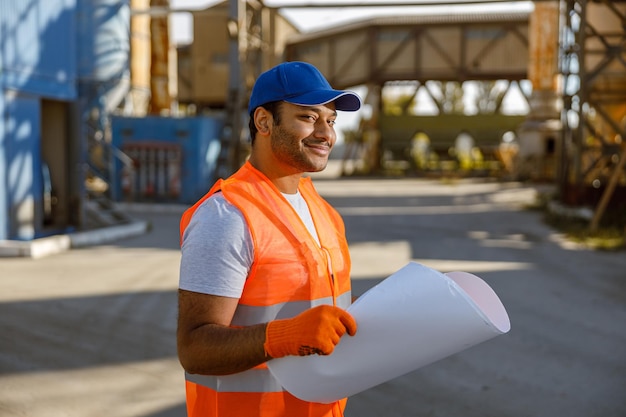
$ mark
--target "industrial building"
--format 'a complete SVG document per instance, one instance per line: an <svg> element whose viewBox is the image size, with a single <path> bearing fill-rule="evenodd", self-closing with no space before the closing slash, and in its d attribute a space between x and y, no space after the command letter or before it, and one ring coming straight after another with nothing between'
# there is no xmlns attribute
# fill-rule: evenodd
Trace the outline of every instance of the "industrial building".
<svg viewBox="0 0 626 417"><path fill-rule="evenodd" d="M205 10L193 10L194 42L174 48L168 38L168 0L28 0L20 2L0 0L0 241L26 241L128 222L126 216L115 208L118 201L142 201L188 203L199 197L213 180L235 170L246 157L245 104L254 79L262 71L284 60L304 60L317 65L336 88L367 87L366 105L371 111L348 137L346 160L356 161L359 174L381 173L389 160L406 160L411 170L433 169L414 152L419 139L427 136L432 153L443 159L460 134L472 136L473 144L516 178L555 181L564 204L593 206L596 226L607 206L623 204L626 179L624 174L626 114L626 54L623 43L626 2L573 0L535 1L533 12L378 18L304 34L280 13L289 6L267 6L261 1L227 0ZM458 88L469 81L482 87L485 99L474 114L465 114L454 106ZM501 101L512 88L522 91L530 109L527 115L503 115ZM403 83L412 87L412 94L391 113L385 106L385 89ZM419 93L428 96L438 111L428 116L411 113L410 107ZM508 160L499 153L503 134L515 135L515 158ZM532 85L531 90L521 88L522 82ZM495 81L506 87L496 90Z"/></svg>

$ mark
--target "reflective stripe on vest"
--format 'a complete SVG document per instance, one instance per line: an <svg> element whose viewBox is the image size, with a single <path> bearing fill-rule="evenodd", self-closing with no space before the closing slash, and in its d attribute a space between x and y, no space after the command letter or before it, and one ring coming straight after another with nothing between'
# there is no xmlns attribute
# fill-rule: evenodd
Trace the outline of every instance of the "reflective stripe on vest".
<svg viewBox="0 0 626 417"><path fill-rule="evenodd" d="M239 304L232 321L231 325L236 326L248 326L260 323L264 323L276 319L287 318L292 317L307 309L320 305L332 305L333 301L332 297L327 297L316 300L306 301L285 302L265 307L251 306ZM335 305L347 310L351 303L351 293L347 292L338 296L335 300Z"/></svg>
<svg viewBox="0 0 626 417"><path fill-rule="evenodd" d="M272 377L270 371L266 366L262 368L255 368L239 373L231 375L221 376L198 375L186 373L185 376L186 380L206 387L218 392L282 392L283 389L276 379Z"/></svg>

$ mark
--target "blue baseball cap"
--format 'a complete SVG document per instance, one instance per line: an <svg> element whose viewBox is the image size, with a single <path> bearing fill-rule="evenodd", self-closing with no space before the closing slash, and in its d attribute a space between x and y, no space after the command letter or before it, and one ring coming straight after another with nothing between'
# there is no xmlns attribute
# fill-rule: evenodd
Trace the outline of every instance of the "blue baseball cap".
<svg viewBox="0 0 626 417"><path fill-rule="evenodd" d="M325 78L315 66L305 62L286 62L278 65L260 75L256 81L252 91L248 107L248 113L251 114L258 107L270 102L283 101L298 105L309 106L325 104L334 101L337 110L346 111L357 111L361 106L361 100L357 94L353 92L333 89Z"/></svg>

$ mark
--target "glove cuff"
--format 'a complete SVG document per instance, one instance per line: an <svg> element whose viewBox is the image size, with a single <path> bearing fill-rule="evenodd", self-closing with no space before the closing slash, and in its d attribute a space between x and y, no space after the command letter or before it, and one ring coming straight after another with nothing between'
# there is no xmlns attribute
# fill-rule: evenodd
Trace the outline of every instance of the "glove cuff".
<svg viewBox="0 0 626 417"><path fill-rule="evenodd" d="M287 319L280 320L275 320L268 323L266 327L266 335L264 344L265 354L273 358L280 358L291 354L289 348L292 343L293 345L293 338L291 320Z"/></svg>

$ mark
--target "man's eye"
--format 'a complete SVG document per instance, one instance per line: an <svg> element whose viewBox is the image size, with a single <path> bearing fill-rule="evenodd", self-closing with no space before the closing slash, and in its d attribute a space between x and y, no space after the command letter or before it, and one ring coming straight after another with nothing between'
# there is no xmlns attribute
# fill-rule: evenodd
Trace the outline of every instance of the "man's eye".
<svg viewBox="0 0 626 417"><path fill-rule="evenodd" d="M335 126L336 122L335 120L331 120L327 123L331 126Z"/></svg>

